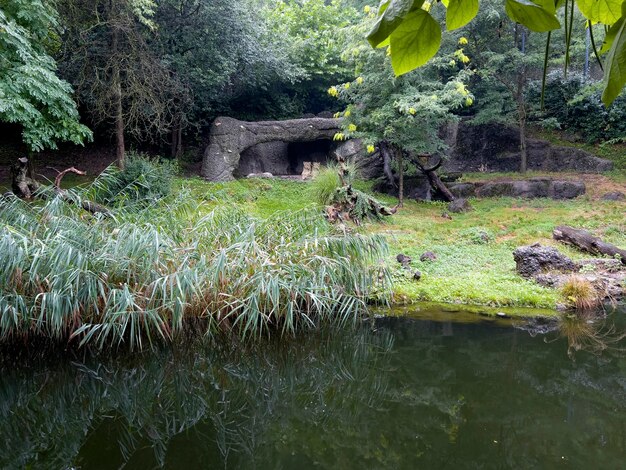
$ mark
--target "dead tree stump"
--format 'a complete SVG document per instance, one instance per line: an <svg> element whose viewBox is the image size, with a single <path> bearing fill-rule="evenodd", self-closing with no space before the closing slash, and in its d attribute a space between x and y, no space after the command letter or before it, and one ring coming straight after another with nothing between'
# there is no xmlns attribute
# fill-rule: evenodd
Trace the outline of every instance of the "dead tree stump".
<svg viewBox="0 0 626 470"><path fill-rule="evenodd" d="M32 165L27 157L17 158L17 161L11 166L12 187L13 193L20 198L31 199L40 186L33 176L33 172Z"/></svg>

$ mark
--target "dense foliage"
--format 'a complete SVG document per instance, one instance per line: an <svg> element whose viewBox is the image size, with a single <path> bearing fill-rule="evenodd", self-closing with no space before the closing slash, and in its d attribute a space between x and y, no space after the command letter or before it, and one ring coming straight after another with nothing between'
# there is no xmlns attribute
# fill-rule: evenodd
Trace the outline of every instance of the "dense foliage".
<svg viewBox="0 0 626 470"><path fill-rule="evenodd" d="M21 124L24 141L32 151L39 151L46 147L55 149L58 142L69 141L78 144L92 137L89 129L79 123L78 111L72 97L72 87L56 75L56 63L48 51L55 48L58 40L57 30L59 26L56 12L46 0L1 0L0 5L0 121Z"/></svg>
<svg viewBox="0 0 626 470"><path fill-rule="evenodd" d="M605 0L600 2L592 0L567 0L560 2L549 0L523 1L514 0L505 0L505 13L511 20L524 26L530 30L541 33L547 32L546 58L549 50L551 31L560 30L562 20L566 46L565 61L567 66L574 22L574 11L577 7L587 21L590 32L593 24L601 23L608 29L602 50L606 53L604 68L604 79L602 100L607 105L611 104L620 94L626 82L626 3L622 0ZM393 67L396 75L401 75L423 65L436 55L441 43L441 28L439 23L431 13L431 3L423 0L383 0L378 9L378 20L368 35L369 42L374 47L388 47ZM477 14L479 10L478 0L445 0L440 3L446 7L445 20L447 30L455 30L469 23ZM562 10L563 16L559 17Z"/></svg>

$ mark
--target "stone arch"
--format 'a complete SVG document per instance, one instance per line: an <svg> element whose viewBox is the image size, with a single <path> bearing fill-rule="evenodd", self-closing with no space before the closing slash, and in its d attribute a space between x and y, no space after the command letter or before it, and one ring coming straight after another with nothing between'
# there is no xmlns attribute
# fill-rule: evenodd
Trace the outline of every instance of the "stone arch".
<svg viewBox="0 0 626 470"><path fill-rule="evenodd" d="M246 122L227 117L219 117L212 124L209 136L209 143L204 154L201 175L209 181L228 181L234 179L234 173L238 166L242 152L256 144L271 142L308 142L326 139L332 139L335 134L340 131L340 120L333 118L310 118L276 121Z"/></svg>

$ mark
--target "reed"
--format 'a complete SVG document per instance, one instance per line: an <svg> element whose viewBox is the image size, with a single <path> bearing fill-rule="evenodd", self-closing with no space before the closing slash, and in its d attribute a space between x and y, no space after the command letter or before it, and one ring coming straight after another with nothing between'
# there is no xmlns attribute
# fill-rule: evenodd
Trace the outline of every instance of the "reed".
<svg viewBox="0 0 626 470"><path fill-rule="evenodd" d="M196 201L185 192L164 200L135 203L123 191L121 200L111 200L106 180L117 177L112 173L106 173L90 186L70 193L75 200L106 194L113 207L113 217L99 219L81 212L80 206L53 196L38 206L17 199L1 200L0 208L0 339L41 336L60 341L77 340L81 345L93 344L100 348L123 346L139 350L158 342L172 340L192 320L200 320L205 334L234 334L245 339L266 336L273 332L289 334L325 323L351 323L366 309L366 302L373 290L387 292L389 277L378 261L387 253L384 238L377 236L332 236L317 210L278 214L268 219L256 219L241 211L230 208L219 208L203 217Z"/></svg>

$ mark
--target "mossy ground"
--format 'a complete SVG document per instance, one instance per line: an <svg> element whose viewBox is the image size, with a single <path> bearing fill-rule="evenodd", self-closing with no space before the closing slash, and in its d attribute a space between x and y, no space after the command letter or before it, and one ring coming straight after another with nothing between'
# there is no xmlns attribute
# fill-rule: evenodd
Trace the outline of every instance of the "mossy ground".
<svg viewBox="0 0 626 470"><path fill-rule="evenodd" d="M452 221L441 216L446 209L445 203L407 201L404 208L381 224L373 223L360 228L364 232L385 234L391 249L389 259L385 260L392 269L395 282L394 299L398 304L421 301L548 309L554 309L562 299L558 291L542 287L517 275L512 253L516 247L537 242L554 246L572 258L581 259L585 255L552 241L552 230L556 225L565 224L587 229L617 245L626 246L626 203L603 201L598 198L604 192L615 189L626 190L623 179L615 176L594 176L569 175L568 177L584 178L589 188L588 194L575 200L561 201L546 199L525 200L512 198L472 199L473 212L452 215ZM237 205L255 215L265 217L277 211L301 209L315 204L310 185L304 182L273 179L250 179L218 184L206 182L198 178L178 180L178 185L189 189L194 197L205 202L206 211L220 204ZM401 269L394 257L401 252L413 259L409 270ZM418 257L425 251L436 252L437 261L421 262ZM411 279L415 269L421 271L423 277L418 282ZM393 198L376 195L391 206L397 201ZM466 180L481 179L484 175L466 175ZM358 183L359 189L370 190L369 183ZM490 178L515 176L490 174Z"/></svg>

